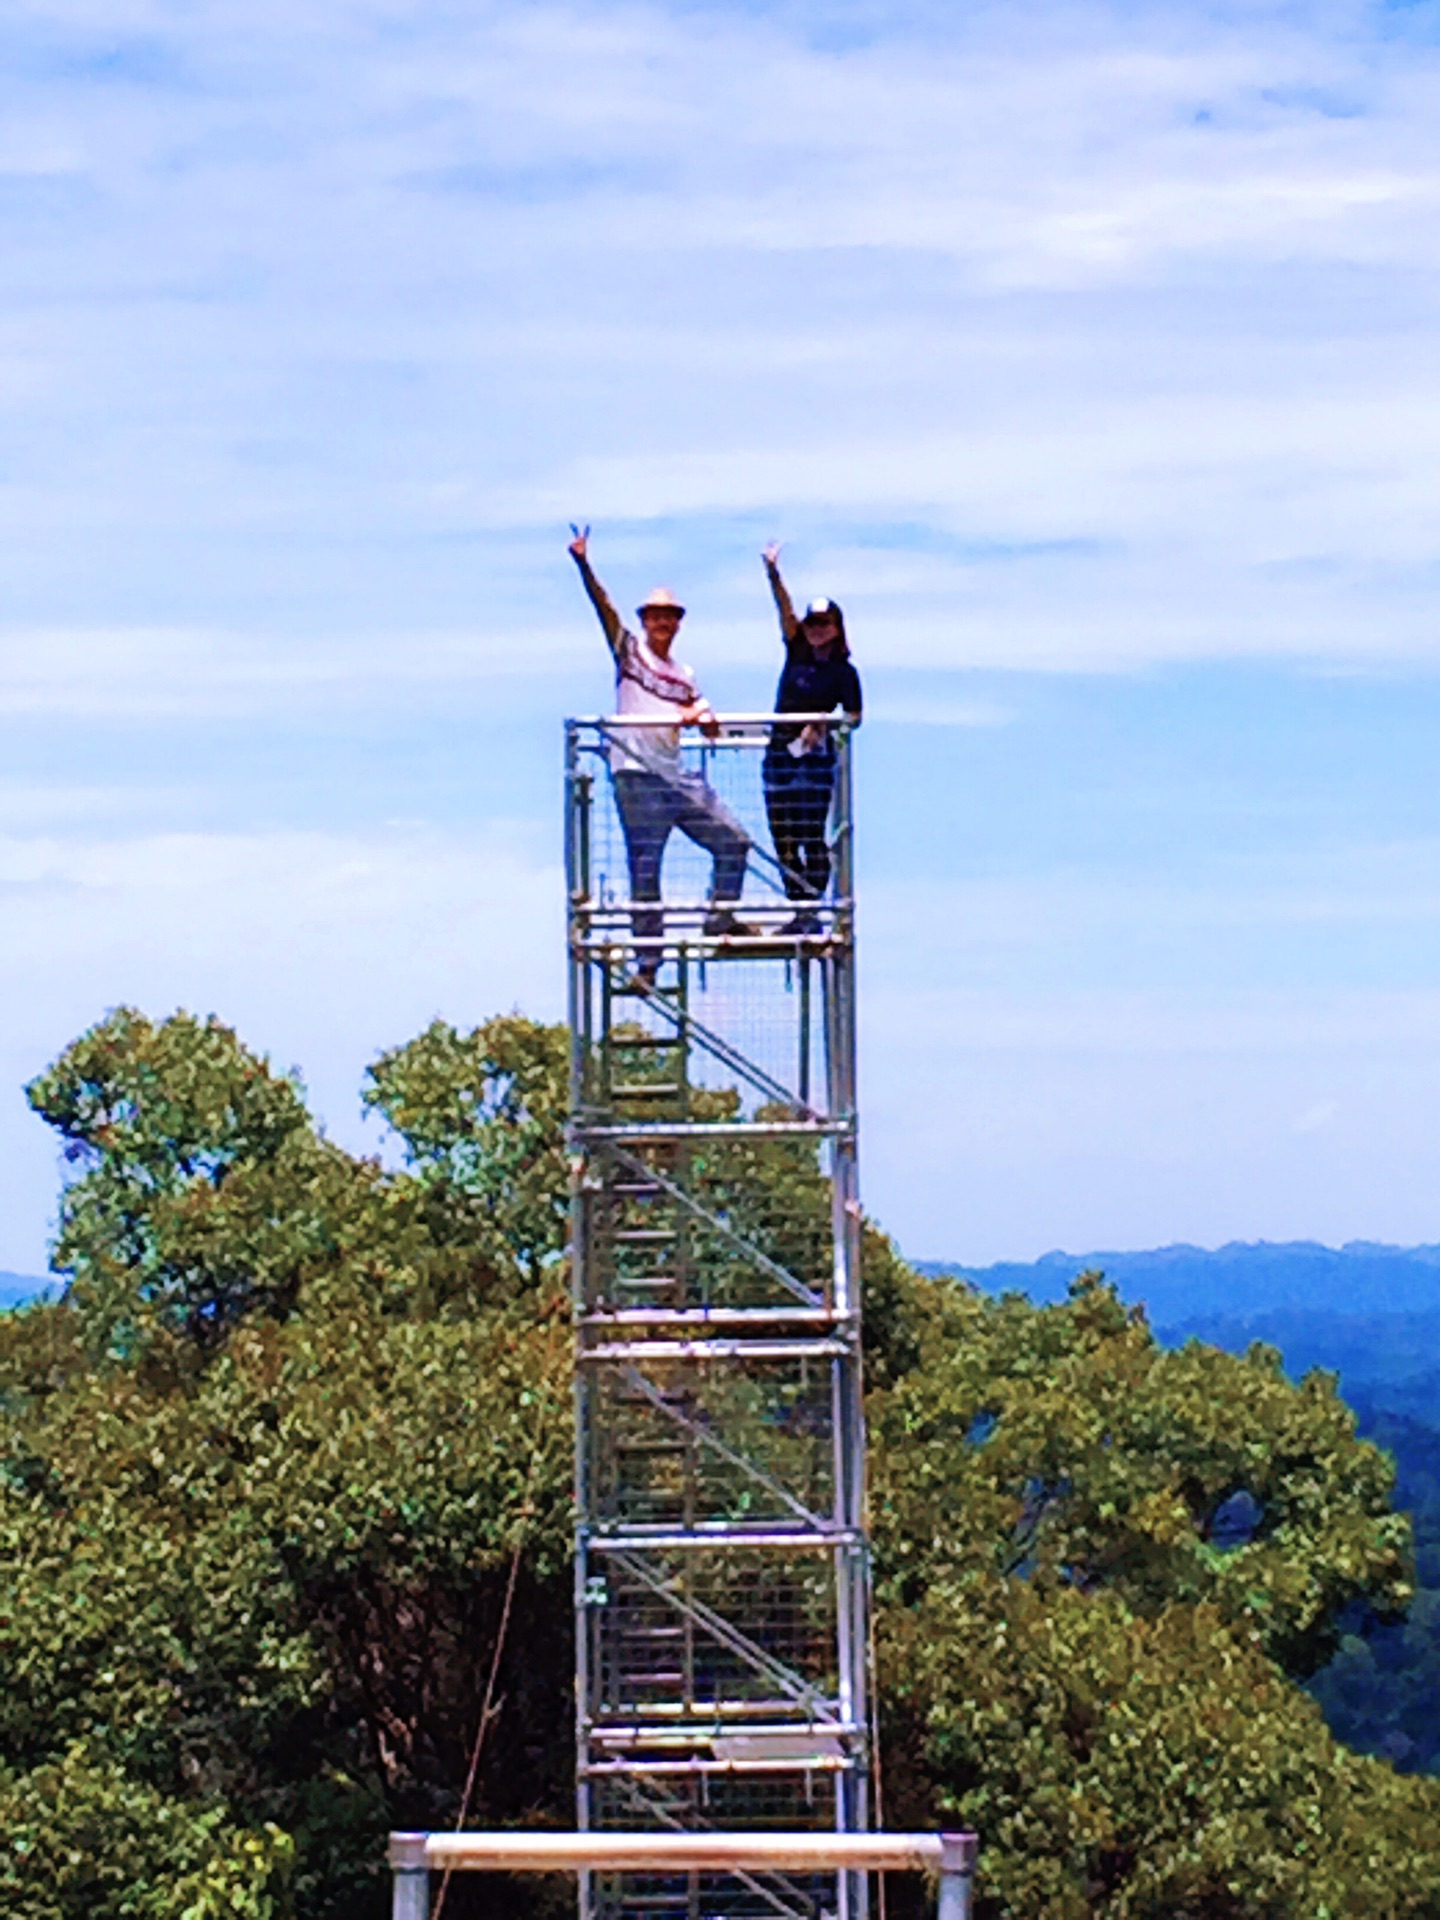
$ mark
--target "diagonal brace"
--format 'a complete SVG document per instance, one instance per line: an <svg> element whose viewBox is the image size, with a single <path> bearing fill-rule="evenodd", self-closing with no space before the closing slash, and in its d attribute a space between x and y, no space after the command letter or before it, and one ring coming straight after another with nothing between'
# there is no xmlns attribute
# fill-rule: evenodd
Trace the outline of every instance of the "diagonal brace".
<svg viewBox="0 0 1440 1920"><path fill-rule="evenodd" d="M807 1710L812 1721L837 1722L836 1709L816 1688L784 1663L769 1655L716 1611L698 1600L685 1598L675 1590L674 1582L654 1572L643 1560L628 1552L615 1552L611 1560L750 1667Z"/></svg>
<svg viewBox="0 0 1440 1920"><path fill-rule="evenodd" d="M813 1905L786 1875L777 1870L761 1878L743 1869L735 1869L732 1874L785 1920L813 1920ZM622 1783L632 1808L664 1827L678 1831L690 1831L697 1825L703 1830L715 1830L713 1821L692 1816L689 1821L683 1820L669 1804L628 1780ZM772 1890L770 1882L783 1891L787 1898Z"/></svg>
<svg viewBox="0 0 1440 1920"><path fill-rule="evenodd" d="M803 1119L818 1119L822 1117L796 1098L795 1093L768 1074L659 989L652 986L645 1004L671 1022L682 1042L694 1039L704 1051L745 1080L754 1088L774 1102L790 1109Z"/></svg>
<svg viewBox="0 0 1440 1920"><path fill-rule="evenodd" d="M779 1264L658 1170L620 1146L610 1143L607 1150L628 1169L651 1181L719 1235L763 1272L808 1307L824 1306L823 1295L798 1280Z"/></svg>
<svg viewBox="0 0 1440 1920"><path fill-rule="evenodd" d="M761 1466L736 1450L670 1402L637 1367L626 1367L623 1371L627 1383L637 1388L654 1407L689 1435L770 1492L807 1525L822 1533L830 1530L830 1523L815 1514Z"/></svg>

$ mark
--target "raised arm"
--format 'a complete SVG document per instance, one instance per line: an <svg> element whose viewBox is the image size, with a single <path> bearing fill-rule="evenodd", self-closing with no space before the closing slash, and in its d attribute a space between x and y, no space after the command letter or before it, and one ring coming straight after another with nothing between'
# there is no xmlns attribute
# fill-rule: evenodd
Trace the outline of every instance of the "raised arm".
<svg viewBox="0 0 1440 1920"><path fill-rule="evenodd" d="M770 543L762 552L762 557L777 609L783 638L788 648L796 635L800 624L778 566L780 547L778 543Z"/></svg>
<svg viewBox="0 0 1440 1920"><path fill-rule="evenodd" d="M605 589L590 564L588 557L588 541L589 531L588 527L582 531L572 527L574 535L568 549L576 563L586 590L599 618L611 651L618 655L621 637L624 630L619 614Z"/></svg>

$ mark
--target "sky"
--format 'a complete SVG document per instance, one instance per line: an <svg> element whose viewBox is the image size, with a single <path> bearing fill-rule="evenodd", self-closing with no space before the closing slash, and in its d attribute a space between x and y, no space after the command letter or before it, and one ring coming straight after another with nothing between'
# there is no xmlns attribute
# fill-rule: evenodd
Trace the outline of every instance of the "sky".
<svg viewBox="0 0 1440 1920"><path fill-rule="evenodd" d="M26 1107L22 1085L111 1005L216 1013L304 1082L327 1129L354 1149L384 1145L358 1108L365 1063L433 1019L561 1013L560 717L607 704L607 661L563 547L576 518L621 602L666 579L691 606L681 649L718 705L766 706L778 659L757 549L779 537L796 591L842 601L868 694L859 761L863 1182L868 1207L913 1256L976 1262L1189 1239L1440 1240L1440 5L1010 3L454 4L449 0L9 0L0 36L0 1268L41 1272L61 1174L54 1140Z"/></svg>

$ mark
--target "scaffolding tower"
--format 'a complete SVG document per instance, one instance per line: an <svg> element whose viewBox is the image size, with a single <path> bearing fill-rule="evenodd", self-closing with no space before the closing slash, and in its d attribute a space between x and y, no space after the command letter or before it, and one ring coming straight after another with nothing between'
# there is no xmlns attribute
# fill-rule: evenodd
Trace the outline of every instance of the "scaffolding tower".
<svg viewBox="0 0 1440 1920"><path fill-rule="evenodd" d="M851 741L845 724L829 721L836 771L827 835L834 866L822 896L803 901L770 847L761 770L774 719L739 715L681 749L685 777L703 779L710 815L742 828L751 845L737 927L707 896L711 860L679 831L670 836L660 905L632 901L624 838L608 771L622 738L616 720L567 721L566 781L574 1304L577 1340L576 1577L578 1826L583 1830L866 1830L870 1823L871 1699L860 1326ZM757 1872L581 1875L580 1920L863 1919L865 1874Z"/></svg>

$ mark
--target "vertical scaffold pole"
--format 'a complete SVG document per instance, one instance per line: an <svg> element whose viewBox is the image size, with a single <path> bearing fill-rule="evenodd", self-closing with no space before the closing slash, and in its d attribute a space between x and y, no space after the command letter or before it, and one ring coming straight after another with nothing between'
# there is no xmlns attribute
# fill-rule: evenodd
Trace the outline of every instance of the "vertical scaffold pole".
<svg viewBox="0 0 1440 1920"><path fill-rule="evenodd" d="M394 1833L390 1837L389 1858L393 1879L392 1920L429 1920L429 1871L426 1856L426 1835L422 1833Z"/></svg>
<svg viewBox="0 0 1440 1920"><path fill-rule="evenodd" d="M971 1920L973 1880L977 1851L977 1839L973 1833L946 1832L941 1835L942 1848L937 1920Z"/></svg>

